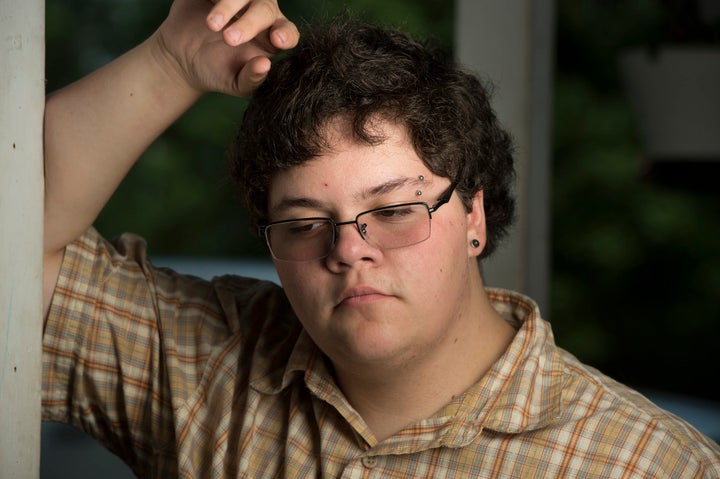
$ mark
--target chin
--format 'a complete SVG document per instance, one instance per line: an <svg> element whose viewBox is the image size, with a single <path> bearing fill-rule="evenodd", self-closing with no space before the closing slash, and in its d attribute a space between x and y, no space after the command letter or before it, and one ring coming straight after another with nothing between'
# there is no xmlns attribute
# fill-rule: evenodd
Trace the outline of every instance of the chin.
<svg viewBox="0 0 720 479"><path fill-rule="evenodd" d="M400 364L404 362L403 358L411 358L415 355L410 354L411 345L407 344L407 336L400 331L390 334L386 331L370 331L365 330L355 333L352 337L332 342L335 346L332 352L328 354L334 362L338 361L365 367L378 367L386 368L394 364Z"/></svg>

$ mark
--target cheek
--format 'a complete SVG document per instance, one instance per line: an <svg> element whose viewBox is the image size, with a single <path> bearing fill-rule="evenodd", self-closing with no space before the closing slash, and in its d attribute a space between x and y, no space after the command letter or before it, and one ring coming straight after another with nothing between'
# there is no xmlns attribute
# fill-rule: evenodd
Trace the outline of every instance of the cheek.
<svg viewBox="0 0 720 479"><path fill-rule="evenodd" d="M322 289L319 285L319 280L313 278L312 273L308 271L307 265L297 265L289 263L275 266L282 286L295 312L301 320L305 317L315 314L317 308L316 303L320 295Z"/></svg>
<svg viewBox="0 0 720 479"><path fill-rule="evenodd" d="M438 224L437 230L433 232L433 240L422 253L421 262L422 276L428 280L432 279L438 290L444 290L457 288L458 282L463 283L467 280L468 258L468 251L466 243L466 224L461 221L449 221L443 224Z"/></svg>

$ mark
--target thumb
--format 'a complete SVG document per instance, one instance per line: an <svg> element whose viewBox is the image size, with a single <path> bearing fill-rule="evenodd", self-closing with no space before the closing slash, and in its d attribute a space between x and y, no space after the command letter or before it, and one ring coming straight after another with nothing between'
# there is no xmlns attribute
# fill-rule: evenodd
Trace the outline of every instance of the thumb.
<svg viewBox="0 0 720 479"><path fill-rule="evenodd" d="M250 96L255 89L264 81L270 69L271 65L270 59L264 56L259 56L248 60L237 75L232 94L245 97Z"/></svg>

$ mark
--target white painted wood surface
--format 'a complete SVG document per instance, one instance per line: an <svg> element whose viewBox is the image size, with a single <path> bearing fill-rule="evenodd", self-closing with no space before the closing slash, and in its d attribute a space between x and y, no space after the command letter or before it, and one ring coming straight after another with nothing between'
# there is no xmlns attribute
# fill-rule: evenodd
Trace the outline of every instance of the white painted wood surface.
<svg viewBox="0 0 720 479"><path fill-rule="evenodd" d="M38 478L39 470L41 418L40 413L41 378L42 286L42 203L43 199L42 128L44 105L44 0L0 0L0 475L3 479Z"/></svg>
<svg viewBox="0 0 720 479"><path fill-rule="evenodd" d="M482 265L487 285L510 288L527 294L537 301L546 316L548 298L550 238L550 185L552 105L552 89L554 54L555 0L456 0L456 56L459 62L465 65L495 86L492 104L501 122L512 134L516 142L518 219L506 242Z"/></svg>

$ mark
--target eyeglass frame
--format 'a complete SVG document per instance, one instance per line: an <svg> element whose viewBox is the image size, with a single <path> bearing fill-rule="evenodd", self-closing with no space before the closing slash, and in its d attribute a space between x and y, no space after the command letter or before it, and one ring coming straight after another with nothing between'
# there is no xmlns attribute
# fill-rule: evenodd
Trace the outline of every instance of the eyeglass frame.
<svg viewBox="0 0 720 479"><path fill-rule="evenodd" d="M457 186L458 182L456 180L451 182L448 188L442 192L436 203L431 206L424 202L417 201L415 202L392 203L358 213L353 220L342 222L338 222L330 217L313 217L295 218L271 222L267 224L258 226L258 236L264 238L269 251L275 260L287 262L296 262L300 263L313 261L327 257L335 246L339 234L338 227L346 225L354 224L358 233L365 242L368 242L365 231L366 225L361 226L358 221L358 218L364 215L389 208L395 208L405 206L423 205L427 208L429 220L432 221L432 214L438 210L441 206L449 202ZM276 257L267 234L267 229L272 226L280 224L303 221L311 221L318 220L328 221L332 227L332 239L327 253L321 256L309 259L300 260L284 259ZM381 248L372 246L381 250L386 249L398 249L421 243L429 239L430 233L427 237L419 242L393 248Z"/></svg>

